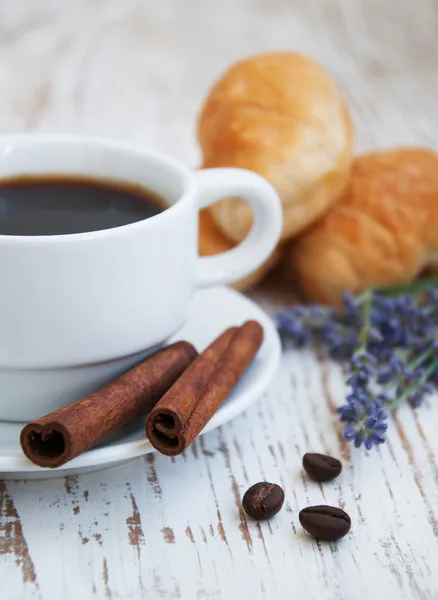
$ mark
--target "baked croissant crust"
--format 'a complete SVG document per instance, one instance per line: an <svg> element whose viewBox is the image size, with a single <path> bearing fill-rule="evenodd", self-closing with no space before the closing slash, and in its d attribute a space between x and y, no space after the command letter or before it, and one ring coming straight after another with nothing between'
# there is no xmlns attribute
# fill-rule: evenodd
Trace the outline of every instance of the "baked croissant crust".
<svg viewBox="0 0 438 600"><path fill-rule="evenodd" d="M211 89L200 113L198 123L198 137L203 152L203 168L230 166L248 169L260 173L273 184L281 198L284 215L283 240L292 237L313 222L336 201L347 180L351 162L352 131L347 108L333 80L317 62L295 52L281 52L264 54L240 61L230 68ZM252 223L252 212L244 200L232 198L217 203L208 209L221 229L231 240L240 241L247 235Z"/></svg>
<svg viewBox="0 0 438 600"><path fill-rule="evenodd" d="M409 282L420 274L424 269L435 270L438 265L438 155L426 149L402 148L396 150L371 153L357 157L353 163L350 181L341 198L324 216L291 244L287 254L305 292L310 299L327 304L340 304L343 290L349 290L356 294L374 286Z"/></svg>

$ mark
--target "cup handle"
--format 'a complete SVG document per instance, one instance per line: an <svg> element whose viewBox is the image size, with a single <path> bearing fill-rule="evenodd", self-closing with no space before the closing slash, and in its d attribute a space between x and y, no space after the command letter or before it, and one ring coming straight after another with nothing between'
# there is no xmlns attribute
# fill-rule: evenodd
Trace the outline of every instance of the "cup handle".
<svg viewBox="0 0 438 600"><path fill-rule="evenodd" d="M237 197L242 198L248 202L253 211L254 219L252 228L247 237L236 247L228 251L212 256L199 258L198 285L204 287L220 284L226 284L240 279L253 271L263 263L273 251L280 238L282 227L282 211L279 197L272 185L264 178L253 172L237 168L217 168L198 171L195 175L198 185L199 209L204 208L224 198Z"/></svg>

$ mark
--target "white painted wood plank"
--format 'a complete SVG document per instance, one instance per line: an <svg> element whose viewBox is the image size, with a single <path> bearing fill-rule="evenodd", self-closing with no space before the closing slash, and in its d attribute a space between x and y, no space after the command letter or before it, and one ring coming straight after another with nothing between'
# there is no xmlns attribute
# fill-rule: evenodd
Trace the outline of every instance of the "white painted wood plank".
<svg viewBox="0 0 438 600"><path fill-rule="evenodd" d="M109 470L60 481L0 483L0 597L9 600L65 598L102 599L176 598L191 599L259 598L345 600L372 598L435 600L438 596L436 565L438 528L437 397L417 412L404 406L389 430L387 445L370 457L350 449L340 436L333 410L346 394L341 371L338 366L318 361L314 354L286 351L281 370L268 395L245 414L199 440L185 455L174 460L152 455ZM232 61L251 52L292 47L314 56L330 69L342 87L354 116L357 150L400 144L422 144L437 148L438 70L438 4L433 0L413 4L407 0L249 0L213 2L209 0L149 0L13 1L0 3L0 132L55 131L108 135L156 146L194 165L200 160L193 132L196 111L209 83ZM353 519L352 533L338 544L317 545L299 528L298 511L308 504L325 502L345 507ZM238 501L249 485L263 478L280 483L286 491L286 507L272 522L259 525L246 520ZM343 458L345 467L341 480L320 487L303 477L300 466L302 454L310 450L330 452ZM253 294L267 307L289 302L289 295L268 293L266 286Z"/></svg>

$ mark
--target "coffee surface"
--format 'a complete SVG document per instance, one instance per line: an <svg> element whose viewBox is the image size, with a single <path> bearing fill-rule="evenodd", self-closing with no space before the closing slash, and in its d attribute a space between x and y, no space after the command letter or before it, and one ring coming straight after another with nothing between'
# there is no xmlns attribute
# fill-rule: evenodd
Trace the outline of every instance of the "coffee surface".
<svg viewBox="0 0 438 600"><path fill-rule="evenodd" d="M70 176L23 176L0 180L0 235L33 236L45 236L89 232L114 228L147 219L161 212L166 208L164 200L149 190L126 182Z"/></svg>

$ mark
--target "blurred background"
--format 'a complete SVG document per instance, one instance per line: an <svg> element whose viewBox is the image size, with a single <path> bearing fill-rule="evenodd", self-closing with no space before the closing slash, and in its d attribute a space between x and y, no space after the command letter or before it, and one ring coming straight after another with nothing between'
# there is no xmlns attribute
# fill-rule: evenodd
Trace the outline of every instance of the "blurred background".
<svg viewBox="0 0 438 600"><path fill-rule="evenodd" d="M192 165L198 164L199 156L195 133L196 114L209 86L228 65L241 57L257 52L282 49L300 50L321 62L336 79L350 108L355 126L355 150L359 151L401 144L420 144L437 148L438 132L437 110L438 106L438 1L429 0L245 0L1 0L0 5L0 129L2 133L27 131L84 133L110 136L137 142L164 150Z"/></svg>

